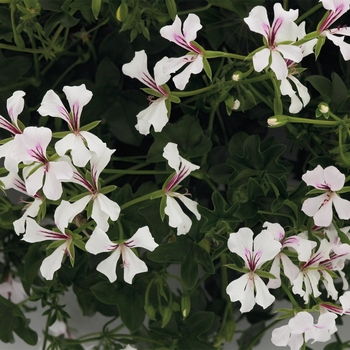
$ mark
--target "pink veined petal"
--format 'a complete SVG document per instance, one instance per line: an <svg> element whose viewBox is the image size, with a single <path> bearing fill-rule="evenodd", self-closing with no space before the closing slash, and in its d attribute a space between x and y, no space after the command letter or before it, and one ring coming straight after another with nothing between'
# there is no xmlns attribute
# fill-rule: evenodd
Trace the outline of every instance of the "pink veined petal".
<svg viewBox="0 0 350 350"><path fill-rule="evenodd" d="M84 167L91 158L91 152L86 148L82 139L80 135L77 135L72 133L67 135L60 140L56 142L55 147L57 154L61 156L65 155L68 150L71 150L71 154L74 165L80 167Z"/></svg>
<svg viewBox="0 0 350 350"><path fill-rule="evenodd" d="M169 226L174 227L172 228L177 228L177 235L179 235L186 234L190 229L192 225L192 221L190 219L182 210L182 209L175 199L168 195L166 197L166 206L164 210L165 214L168 216L169 220Z"/></svg>
<svg viewBox="0 0 350 350"><path fill-rule="evenodd" d="M277 278L273 279L269 279L267 286L267 288L274 289L276 289L280 287L281 286L280 269L281 268L280 263L280 257L278 256L274 259L269 272L275 276Z"/></svg>
<svg viewBox="0 0 350 350"><path fill-rule="evenodd" d="M255 302L259 305L264 309L271 305L274 302L275 298L268 290L267 286L265 284L259 276L255 275L254 278L255 285L256 291Z"/></svg>
<svg viewBox="0 0 350 350"><path fill-rule="evenodd" d="M80 86L64 86L63 91L65 94L69 104L71 111L72 117L74 120L74 124L79 131L81 113L84 106L89 103L93 95L91 91L86 88L85 84L81 84Z"/></svg>
<svg viewBox="0 0 350 350"><path fill-rule="evenodd" d="M182 36L181 26L182 24L181 19L176 15L175 19L172 25L165 26L160 29L160 33L162 37L172 42L178 43L175 40L177 37Z"/></svg>
<svg viewBox="0 0 350 350"><path fill-rule="evenodd" d="M291 103L289 108L289 112L294 114L299 112L302 109L303 105L301 101L294 90L293 90L292 86L288 80L289 79L284 79L282 80L281 81L280 90L282 95L288 95L291 99Z"/></svg>
<svg viewBox="0 0 350 350"><path fill-rule="evenodd" d="M276 223L271 223L266 221L263 225L263 229L264 228L271 233L275 240L280 241L284 238L285 234L285 232L283 228L280 224Z"/></svg>
<svg viewBox="0 0 350 350"><path fill-rule="evenodd" d="M340 197L335 193L333 193L332 196L332 198L334 206L339 218L341 219L348 220L350 217L350 201L343 199Z"/></svg>
<svg viewBox="0 0 350 350"><path fill-rule="evenodd" d="M135 275L140 273L147 272L148 270L147 265L132 252L132 250L124 245L121 245L122 256L123 262L124 277L124 281L130 284L132 284L132 280Z"/></svg>
<svg viewBox="0 0 350 350"><path fill-rule="evenodd" d="M243 258L246 264L246 266L250 266L249 265L247 254L249 257L252 252L253 244L253 231L248 228L245 227L241 228L236 232L230 234L228 241L228 247L230 251L237 254L242 258Z"/></svg>
<svg viewBox="0 0 350 350"><path fill-rule="evenodd" d="M108 218L109 220L109 215L102 210L100 206L100 202L96 200L94 200L93 203L91 216L94 221L96 222L97 226L103 230L103 231L107 231L109 227Z"/></svg>
<svg viewBox="0 0 350 350"><path fill-rule="evenodd" d="M334 44L340 48L340 51L345 61L350 60L350 45L344 41L344 36L338 36L330 34L327 30L326 34L327 38L333 42Z"/></svg>
<svg viewBox="0 0 350 350"><path fill-rule="evenodd" d="M292 334L301 334L305 332L307 330L313 328L313 319L312 315L307 312L302 311L302 312L297 313L297 315L288 322L288 324L290 328Z"/></svg>
<svg viewBox="0 0 350 350"><path fill-rule="evenodd" d="M337 330L335 320L338 316L336 314L329 312L322 314L319 317L318 322L315 326L314 339L313 343L317 341L321 342L325 342L329 340L330 340L332 334L334 334Z"/></svg>
<svg viewBox="0 0 350 350"><path fill-rule="evenodd" d="M275 74L277 79L280 80L286 79L288 75L288 70L287 65L285 60L279 52L272 50L271 51L271 63L270 67L271 69Z"/></svg>
<svg viewBox="0 0 350 350"><path fill-rule="evenodd" d="M152 101L148 107L137 114L137 123L135 126L136 130L138 130L140 134L144 135L148 135L150 131L150 127L153 125L155 132L161 132L164 127L167 123L169 119L168 116L168 111L165 103L166 99L162 97Z"/></svg>
<svg viewBox="0 0 350 350"><path fill-rule="evenodd" d="M328 166L328 167L324 169L324 175L325 183L327 183L331 191L337 191L341 189L344 185L345 181L345 175L340 172L336 167L332 166Z"/></svg>
<svg viewBox="0 0 350 350"><path fill-rule="evenodd" d="M314 216L318 211L324 202L329 199L329 191L318 196L310 198L308 198L303 202L302 209L301 209L306 215L310 216Z"/></svg>
<svg viewBox="0 0 350 350"><path fill-rule="evenodd" d="M70 118L69 113L63 104L61 100L57 94L52 90L48 90L50 91L47 91L42 100L41 105L38 110L38 113L43 116L47 116L56 117L63 119L71 126L71 122Z"/></svg>
<svg viewBox="0 0 350 350"><path fill-rule="evenodd" d="M53 253L44 259L41 265L40 270L41 273L43 277L47 280L52 280L53 278L54 273L60 268L62 264L62 260L66 252L68 246L68 242L66 240L64 243L57 248L56 249Z"/></svg>
<svg viewBox="0 0 350 350"><path fill-rule="evenodd" d="M8 113L11 119L12 123L18 127L17 118L19 114L23 111L24 105L24 101L23 96L25 96L25 92L20 90L16 91L15 91L11 97L7 99L7 107Z"/></svg>
<svg viewBox="0 0 350 350"><path fill-rule="evenodd" d="M23 175L25 179L26 190L29 196L34 196L37 192L42 186L43 184L43 179L45 170L43 166L38 168L38 169L27 178L26 179L27 174L29 174L32 169L30 166L23 169Z"/></svg>
<svg viewBox="0 0 350 350"><path fill-rule="evenodd" d="M293 76L292 75L288 75L289 79L294 83L297 89L299 95L302 101L304 106L305 106L309 103L310 99L310 94L309 96L308 90L305 86L300 83L300 81Z"/></svg>
<svg viewBox="0 0 350 350"><path fill-rule="evenodd" d="M144 227L139 228L133 236L128 240L123 244L127 244L128 248L138 247L143 248L152 251L159 246L158 245L154 240L153 236L152 236L148 226L144 226Z"/></svg>
<svg viewBox="0 0 350 350"><path fill-rule="evenodd" d="M298 257L299 261L305 262L309 260L311 255L312 249L316 247L317 243L315 241L311 241L298 236L292 236L287 238L286 242L284 242L283 246L286 247L290 247L294 249L298 254Z"/></svg>
<svg viewBox="0 0 350 350"><path fill-rule="evenodd" d="M255 71L260 72L265 68L267 67L269 63L269 59L271 54L271 50L267 48L265 48L255 53L255 54L252 59L253 60L253 64Z"/></svg>
<svg viewBox="0 0 350 350"><path fill-rule="evenodd" d="M183 90L187 84L190 78L191 73L192 74L196 74L200 73L203 69L203 57L200 55L198 55L193 59L190 54L186 57L190 59L189 64L185 69L174 77L173 76L173 81L175 85L179 90Z"/></svg>
<svg viewBox="0 0 350 350"><path fill-rule="evenodd" d="M275 328L272 332L271 341L274 345L279 346L287 346L291 333L290 334L290 329L288 325L283 326L278 328Z"/></svg>
<svg viewBox="0 0 350 350"><path fill-rule="evenodd" d="M95 255L104 252L110 252L116 249L117 249L117 244L111 241L106 233L98 227L96 227L90 237L85 246L86 250L90 253L94 254Z"/></svg>
<svg viewBox="0 0 350 350"><path fill-rule="evenodd" d="M226 291L230 298L231 302L240 301L241 303L240 313L251 311L255 304L254 293L254 285L250 278L249 274L245 274L233 281L227 286Z"/></svg>
<svg viewBox="0 0 350 350"><path fill-rule="evenodd" d="M151 76L148 71L147 64L147 56L144 50L140 50L142 51L135 52L135 55L132 61L122 66L122 70L124 74L132 78L136 78L137 79L150 88L156 91L160 91L159 90L155 81Z"/></svg>
<svg viewBox="0 0 350 350"><path fill-rule="evenodd" d="M116 269L118 260L120 256L121 252L121 248L119 246L108 258L99 263L96 269L98 271L105 275L109 280L112 283L117 280Z"/></svg>
<svg viewBox="0 0 350 350"><path fill-rule="evenodd" d="M340 4L344 4L344 10L346 10L346 6L348 9L350 2L349 0L319 0L319 2L322 2L322 6L326 9L331 11L335 11Z"/></svg>
<svg viewBox="0 0 350 350"><path fill-rule="evenodd" d="M267 15L267 11L265 7L261 6L255 6L249 13L248 17L244 18L245 23L248 25L251 31L258 33L262 35L263 35L267 40L270 32L270 23Z"/></svg>
<svg viewBox="0 0 350 350"><path fill-rule="evenodd" d="M256 269L261 268L262 264L275 258L280 251L282 247L281 243L275 240L271 233L265 230L264 230L254 238L253 247L256 263ZM259 259L256 258L259 254Z"/></svg>
<svg viewBox="0 0 350 350"><path fill-rule="evenodd" d="M177 144L176 144L172 142L168 142L166 146L163 148L163 152L162 156L167 160L169 166L174 169L176 173L178 173L180 168L180 162L181 162Z"/></svg>
<svg viewBox="0 0 350 350"><path fill-rule="evenodd" d="M275 3L274 8L274 20L272 24L272 29L275 33L275 43L286 41L295 41L297 37L298 31L298 26L294 22L298 17L298 10L289 9L289 11L285 11L280 3Z"/></svg>
<svg viewBox="0 0 350 350"><path fill-rule="evenodd" d="M75 217L76 216L83 211L89 202L92 196L88 195L87 195L73 203L69 203L68 201L62 200L59 206L56 208L54 216L55 223L58 228L62 231L63 229L67 228L69 223L72 222Z"/></svg>
<svg viewBox="0 0 350 350"><path fill-rule="evenodd" d="M186 64L190 62L190 59L193 59L194 55L190 54L187 54L187 55L179 57L169 58L166 59L163 64L163 70L164 74L169 74L174 73L180 69Z"/></svg>
<svg viewBox="0 0 350 350"><path fill-rule="evenodd" d="M302 179L308 186L312 186L320 189L324 189L324 185L328 186L329 185L325 182L324 173L324 169L319 165L314 169L310 171L309 169L304 175L303 173Z"/></svg>
<svg viewBox="0 0 350 350"><path fill-rule="evenodd" d="M177 197L178 199L182 201L187 208L195 215L197 220L200 220L201 218L201 216L197 209L198 203L188 198L184 195Z"/></svg>
<svg viewBox="0 0 350 350"><path fill-rule="evenodd" d="M331 224L333 216L332 203L332 197L329 201L322 205L318 211L313 217L316 226L328 226Z"/></svg>
<svg viewBox="0 0 350 350"><path fill-rule="evenodd" d="M318 284L320 279L320 273L316 270L309 270L307 274L307 276L310 282L313 293L313 296L316 298L321 295L321 293L318 288Z"/></svg>

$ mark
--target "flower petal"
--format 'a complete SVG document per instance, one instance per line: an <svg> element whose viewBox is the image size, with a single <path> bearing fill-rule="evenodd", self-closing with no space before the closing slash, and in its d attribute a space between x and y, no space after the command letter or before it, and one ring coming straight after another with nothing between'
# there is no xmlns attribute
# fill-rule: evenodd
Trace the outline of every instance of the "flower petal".
<svg viewBox="0 0 350 350"><path fill-rule="evenodd" d="M124 244L125 245L121 245L123 263L124 275L124 279L126 283L132 284L132 280L135 275L140 273L147 272L148 270L147 265L133 253L131 249L129 248Z"/></svg>
<svg viewBox="0 0 350 350"><path fill-rule="evenodd" d="M108 258L99 263L96 269L98 271L105 275L109 280L112 284L117 278L116 270L117 266L117 263L121 253L120 247L118 247Z"/></svg>
<svg viewBox="0 0 350 350"><path fill-rule="evenodd" d="M40 269L40 271L43 277L47 280L52 280L53 278L54 272L55 272L60 268L62 264L62 260L66 252L68 246L68 242L66 240L64 243L57 248L55 250L52 254L45 258L42 263Z"/></svg>

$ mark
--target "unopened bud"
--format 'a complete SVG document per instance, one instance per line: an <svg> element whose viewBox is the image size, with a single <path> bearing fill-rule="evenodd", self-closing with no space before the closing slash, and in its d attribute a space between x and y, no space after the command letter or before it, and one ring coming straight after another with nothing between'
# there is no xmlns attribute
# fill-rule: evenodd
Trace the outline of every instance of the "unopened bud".
<svg viewBox="0 0 350 350"><path fill-rule="evenodd" d="M232 76L232 80L237 82L241 80L241 78L242 72L238 71L237 71L235 72L234 72Z"/></svg>
<svg viewBox="0 0 350 350"><path fill-rule="evenodd" d="M233 107L232 105L232 110L237 110L240 106L240 102L237 98L234 102Z"/></svg>
<svg viewBox="0 0 350 350"><path fill-rule="evenodd" d="M184 294L181 298L181 307L183 318L185 318L189 315L191 306L191 302L190 297L188 294Z"/></svg>
<svg viewBox="0 0 350 350"><path fill-rule="evenodd" d="M281 115L279 116L275 116L268 118L267 122L270 127L280 127L288 123L288 116L285 116Z"/></svg>
<svg viewBox="0 0 350 350"><path fill-rule="evenodd" d="M318 106L319 111L323 114L325 114L329 112L329 105L327 103L321 102Z"/></svg>

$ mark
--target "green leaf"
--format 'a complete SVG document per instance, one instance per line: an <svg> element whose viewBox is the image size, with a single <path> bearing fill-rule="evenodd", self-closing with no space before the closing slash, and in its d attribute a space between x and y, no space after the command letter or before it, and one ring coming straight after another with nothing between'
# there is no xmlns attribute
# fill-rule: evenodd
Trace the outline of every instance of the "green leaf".
<svg viewBox="0 0 350 350"><path fill-rule="evenodd" d="M198 265L191 255L186 255L184 259L182 260L181 265L181 278L184 288L188 289L189 290L193 289L196 284L198 280Z"/></svg>
<svg viewBox="0 0 350 350"><path fill-rule="evenodd" d="M174 21L177 13L177 8L175 0L165 0L166 7L171 19Z"/></svg>
<svg viewBox="0 0 350 350"><path fill-rule="evenodd" d="M240 268L242 267L239 267L235 264L225 264L227 265L223 265L225 266L236 271L244 273L248 273L249 271L250 270L244 267Z"/></svg>
<svg viewBox="0 0 350 350"><path fill-rule="evenodd" d="M324 102L329 103L331 99L330 98L332 95L333 88L332 84L330 80L322 76L314 75L315 76L310 76L305 79L305 81L309 82L321 95Z"/></svg>
<svg viewBox="0 0 350 350"><path fill-rule="evenodd" d="M81 131L89 131L91 130L100 124L102 122L99 120L92 122L81 127L80 128Z"/></svg>
<svg viewBox="0 0 350 350"><path fill-rule="evenodd" d="M203 58L203 64L204 70L206 74L210 81L211 79L212 81L212 72L211 67L207 59L205 58Z"/></svg>
<svg viewBox="0 0 350 350"><path fill-rule="evenodd" d="M91 6L92 12L94 16L95 19L97 19L100 12L101 6L101 0L92 0L92 4Z"/></svg>
<svg viewBox="0 0 350 350"><path fill-rule="evenodd" d="M117 305L117 302L115 297L119 292L115 286L114 284L107 282L100 282L90 287L90 289L94 296L103 303L105 304L112 305Z"/></svg>

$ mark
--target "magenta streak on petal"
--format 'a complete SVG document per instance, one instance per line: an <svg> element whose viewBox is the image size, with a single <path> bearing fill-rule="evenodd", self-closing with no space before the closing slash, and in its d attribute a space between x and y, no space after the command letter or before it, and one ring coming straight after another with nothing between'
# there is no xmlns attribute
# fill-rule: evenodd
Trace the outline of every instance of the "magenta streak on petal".
<svg viewBox="0 0 350 350"><path fill-rule="evenodd" d="M333 267L332 262L337 260L343 257L348 255L350 253L346 252L342 254L338 254L338 255L333 252L330 254L330 258L320 262L320 265L324 266L329 269L332 270L333 270Z"/></svg>
<svg viewBox="0 0 350 350"><path fill-rule="evenodd" d="M110 245L108 248L107 246L107 251L112 251L116 250L119 246L119 244L114 244Z"/></svg>
<svg viewBox="0 0 350 350"><path fill-rule="evenodd" d="M89 190L92 194L95 192L95 188L92 186L90 182L78 173L77 172L73 172L73 179L77 181L84 187Z"/></svg>
<svg viewBox="0 0 350 350"><path fill-rule="evenodd" d="M26 187L24 182L17 179L14 179L13 186L15 189L25 193L27 193Z"/></svg>
<svg viewBox="0 0 350 350"><path fill-rule="evenodd" d="M71 128L74 130L70 116L68 112L65 107L60 106L59 105L57 109L58 111L64 118Z"/></svg>
<svg viewBox="0 0 350 350"><path fill-rule="evenodd" d="M71 110L72 116L72 120L73 118L72 124L72 128L75 133L79 133L80 123L79 115L80 109L80 107L77 101L75 101L72 107L72 112Z"/></svg>
<svg viewBox="0 0 350 350"><path fill-rule="evenodd" d="M276 19L275 19L274 23L270 31L268 38L268 46L273 49L275 46L276 42L276 35L281 26L283 22L283 18L278 18Z"/></svg>
<svg viewBox="0 0 350 350"><path fill-rule="evenodd" d="M168 184L165 189L165 192L169 192L176 186L188 175L190 168L185 166L183 166L178 173L175 174Z"/></svg>
<svg viewBox="0 0 350 350"><path fill-rule="evenodd" d="M340 307L332 305L325 304L321 303L320 306L334 313L339 314L343 314L343 309Z"/></svg>
<svg viewBox="0 0 350 350"><path fill-rule="evenodd" d="M135 247L135 243L134 240L130 240L125 242L124 241L124 245L128 247L129 248L133 248Z"/></svg>
<svg viewBox="0 0 350 350"><path fill-rule="evenodd" d="M321 183L316 183L316 186L315 187L319 189L326 190L331 190L331 185L325 182L323 184Z"/></svg>
<svg viewBox="0 0 350 350"><path fill-rule="evenodd" d="M64 233L60 233L52 231L46 230L39 230L38 233L41 236L47 237L52 239L55 240L66 240L70 238L71 237L67 235Z"/></svg>
<svg viewBox="0 0 350 350"><path fill-rule="evenodd" d="M35 149L31 149L27 150L27 153L33 158L37 161L43 164L47 164L48 162L48 161L43 151L42 146L38 143L35 147Z"/></svg>
<svg viewBox="0 0 350 350"><path fill-rule="evenodd" d="M162 86L157 85L155 81L152 77L148 75L144 72L142 72L142 76L141 79L144 84L154 90L159 92L160 93L165 96L168 96L168 94L162 87Z"/></svg>
<svg viewBox="0 0 350 350"><path fill-rule="evenodd" d="M1 116L0 117L0 128L2 128L7 130L13 134L21 134L22 132L21 130L14 125L12 124Z"/></svg>
<svg viewBox="0 0 350 350"><path fill-rule="evenodd" d="M198 54L202 54L201 50L197 48L197 47L190 43L188 43L184 36L180 35L179 35L175 33L174 36L174 41L180 46L188 50L189 51L194 52Z"/></svg>
<svg viewBox="0 0 350 350"><path fill-rule="evenodd" d="M332 24L341 16L344 8L344 4L340 4L336 9L335 11L330 11L329 15L326 18L320 27L319 32L320 33L327 29Z"/></svg>
<svg viewBox="0 0 350 350"><path fill-rule="evenodd" d="M323 256L321 256L323 255L319 252L315 254L309 261L304 263L302 266L304 268L314 265L315 265L321 261L322 261Z"/></svg>
<svg viewBox="0 0 350 350"><path fill-rule="evenodd" d="M92 164L91 167L91 174L94 185L95 192L98 188L98 181L96 165Z"/></svg>

